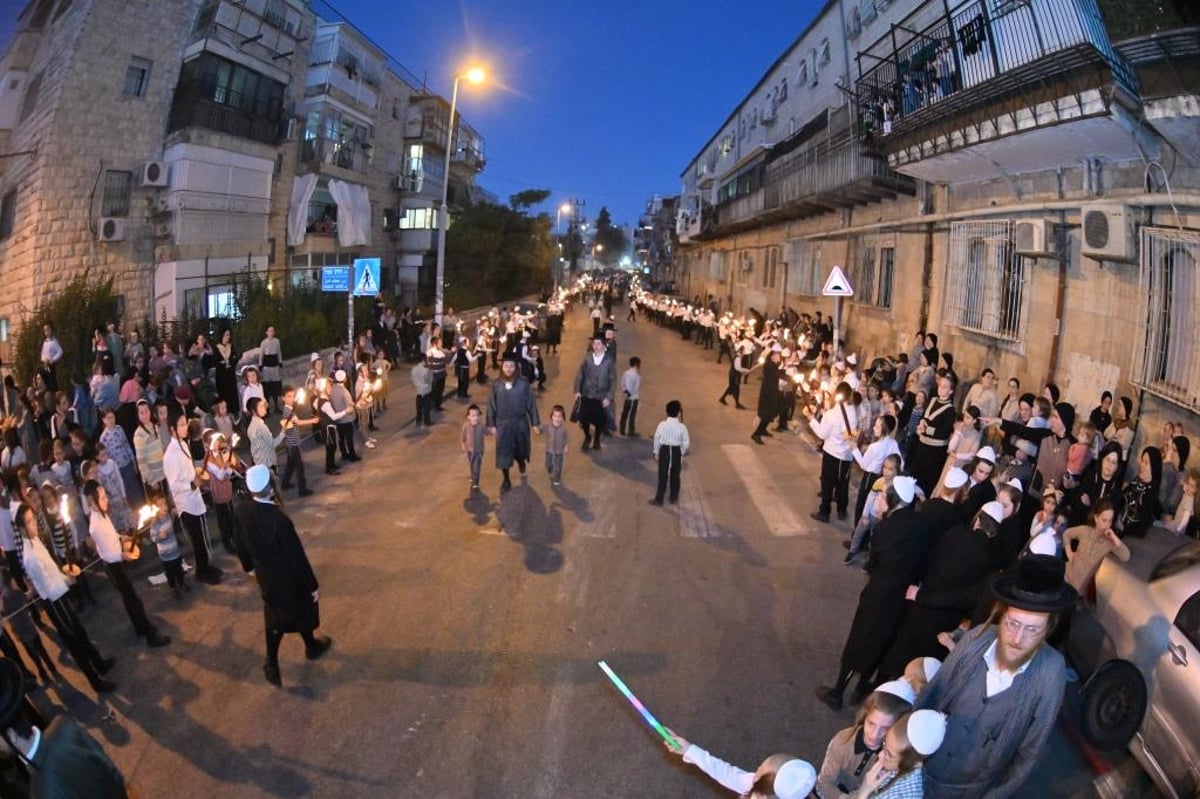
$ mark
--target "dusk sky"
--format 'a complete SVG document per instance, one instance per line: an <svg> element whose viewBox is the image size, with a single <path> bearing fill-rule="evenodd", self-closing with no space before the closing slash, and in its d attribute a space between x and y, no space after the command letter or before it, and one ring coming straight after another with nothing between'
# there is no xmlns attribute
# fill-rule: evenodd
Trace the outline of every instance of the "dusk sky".
<svg viewBox="0 0 1200 799"><path fill-rule="evenodd" d="M680 172L781 52L798 36L822 5L818 0L755 0L744 4L711 0L464 0L445 2L382 3L377 0L334 0L334 7L437 92L449 97L454 70L476 52L489 63L501 84L460 90L460 107L466 119L486 137L487 166L479 182L505 202L509 195L528 187L553 190L549 212L571 196L585 200L589 220L606 204L616 221L635 224L650 196L678 194ZM316 1L314 9L324 16L327 7Z"/></svg>
<svg viewBox="0 0 1200 799"><path fill-rule="evenodd" d="M584 199L587 219L607 205L616 222L634 224L653 194L670 195L679 192L679 174L769 66L799 34L821 7L821 0L755 0L745 3L698 0L445 0L400 3L377 0L334 0L332 6L432 89L449 97L453 73L476 53L499 82L460 91L460 110L486 139L487 166L479 182L505 202L510 194L530 187L552 190L549 212L569 198ZM25 0L0 0L0 41L4 46ZM324 18L338 18L322 0L314 0L314 10Z"/></svg>

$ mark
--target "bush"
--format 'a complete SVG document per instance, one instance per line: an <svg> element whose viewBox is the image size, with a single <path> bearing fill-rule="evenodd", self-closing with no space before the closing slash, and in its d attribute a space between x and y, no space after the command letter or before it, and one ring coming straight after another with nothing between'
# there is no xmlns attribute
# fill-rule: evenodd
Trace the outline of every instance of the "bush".
<svg viewBox="0 0 1200 799"><path fill-rule="evenodd" d="M40 367L44 325L50 324L65 353L58 367L60 385L65 387L67 380L88 382L94 360L91 344L94 330L105 328L108 322L118 320L118 300L112 290L113 282L111 277L93 280L86 271L70 281L62 291L45 298L32 315L23 320L15 342L15 369L18 381L26 386Z"/></svg>

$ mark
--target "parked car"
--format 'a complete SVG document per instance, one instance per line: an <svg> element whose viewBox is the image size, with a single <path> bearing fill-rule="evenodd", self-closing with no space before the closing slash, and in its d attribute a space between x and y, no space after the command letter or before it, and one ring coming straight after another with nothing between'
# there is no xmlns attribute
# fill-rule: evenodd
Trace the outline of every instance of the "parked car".
<svg viewBox="0 0 1200 799"><path fill-rule="evenodd" d="M1079 674L1087 678L1082 691L1082 732L1093 745L1106 750L1127 746L1165 797L1191 797L1200 795L1200 543L1153 526L1142 539L1125 539L1132 556L1128 564L1106 557L1095 577L1095 606L1075 612L1066 643L1067 652Z"/></svg>

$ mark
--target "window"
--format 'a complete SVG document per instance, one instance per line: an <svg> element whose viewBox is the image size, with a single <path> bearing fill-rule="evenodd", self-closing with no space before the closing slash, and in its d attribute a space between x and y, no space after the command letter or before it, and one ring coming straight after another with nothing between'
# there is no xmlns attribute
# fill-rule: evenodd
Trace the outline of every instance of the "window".
<svg viewBox="0 0 1200 799"><path fill-rule="evenodd" d="M10 341L10 325L8 317L0 318L0 343L6 343Z"/></svg>
<svg viewBox="0 0 1200 799"><path fill-rule="evenodd" d="M726 252L715 250L710 252L709 257L709 278L724 282L727 278L726 269Z"/></svg>
<svg viewBox="0 0 1200 799"><path fill-rule="evenodd" d="M859 9L857 7L852 8L847 23L847 37L851 40L857 39L862 30L862 21Z"/></svg>
<svg viewBox="0 0 1200 799"><path fill-rule="evenodd" d="M862 236L856 243L856 255L851 268L849 277L855 290L854 301L859 304L872 306L886 309L891 307L892 287L895 256L895 240L892 234Z"/></svg>
<svg viewBox="0 0 1200 799"><path fill-rule="evenodd" d="M17 199L17 192L15 188L5 193L0 201L0 239L5 239L11 236L13 232L15 223L15 215Z"/></svg>
<svg viewBox="0 0 1200 799"><path fill-rule="evenodd" d="M196 22L193 31L193 35L201 35L206 34L215 22L217 12L220 4L218 0L205 0L197 15Z"/></svg>
<svg viewBox="0 0 1200 799"><path fill-rule="evenodd" d="M1175 620L1175 626L1191 643L1193 647L1200 648L1200 591L1190 597L1182 604Z"/></svg>
<svg viewBox="0 0 1200 799"><path fill-rule="evenodd" d="M780 104L788 99L788 82L786 77L782 77L779 87L777 99Z"/></svg>
<svg viewBox="0 0 1200 799"><path fill-rule="evenodd" d="M777 276L779 261L780 247L767 247L763 255L762 288L775 289L777 284Z"/></svg>
<svg viewBox="0 0 1200 799"><path fill-rule="evenodd" d="M277 29L282 30L286 29L286 4L281 0L268 0L264 16L264 21L269 25Z"/></svg>
<svg viewBox="0 0 1200 799"><path fill-rule="evenodd" d="M101 217L129 217L132 181L132 173L127 171L107 170L104 175L104 180L101 213Z"/></svg>
<svg viewBox="0 0 1200 799"><path fill-rule="evenodd" d="M25 94L22 100L20 111L19 122L24 122L36 106L38 101L44 72L39 72L36 76L31 79L27 85Z"/></svg>
<svg viewBox="0 0 1200 799"><path fill-rule="evenodd" d="M982 220L952 223L948 256L945 303L947 320L958 327L998 339L1015 342L1021 340L1029 260L1016 255L1013 239L1014 225L1013 220Z"/></svg>
<svg viewBox="0 0 1200 799"><path fill-rule="evenodd" d="M744 286L749 285L749 279L753 274L755 266L755 259L753 253L749 251L742 251L737 254L736 262L737 267L735 274L735 284Z"/></svg>
<svg viewBox="0 0 1200 799"><path fill-rule="evenodd" d="M399 219L399 229L438 229L438 210L431 208L409 208L404 210Z"/></svg>
<svg viewBox="0 0 1200 799"><path fill-rule="evenodd" d="M61 0L61 1L56 8L51 21L56 21L65 14L72 4L72 0Z"/></svg>
<svg viewBox="0 0 1200 799"><path fill-rule="evenodd" d="M1144 228L1142 232L1140 275L1141 318L1143 325L1133 359L1132 382L1145 390L1193 410L1200 410L1200 337L1200 311L1196 308L1200 299L1200 233L1162 228Z"/></svg>
<svg viewBox="0 0 1200 799"><path fill-rule="evenodd" d="M891 308L892 300L892 288L894 275L895 253L895 246L889 246L880 248L878 270L877 291L875 305L881 308Z"/></svg>
<svg viewBox="0 0 1200 799"><path fill-rule="evenodd" d="M821 267L821 245L800 239L792 239L785 242L788 269L787 288L788 292L806 296L815 296L820 295L824 280Z"/></svg>
<svg viewBox="0 0 1200 799"><path fill-rule="evenodd" d="M826 38L821 41L819 52L818 61L819 66L824 66L830 63L831 59L831 47L829 38Z"/></svg>
<svg viewBox="0 0 1200 799"><path fill-rule="evenodd" d="M126 73L123 90L123 95L134 97L143 97L147 89L152 61L134 56L131 60Z"/></svg>

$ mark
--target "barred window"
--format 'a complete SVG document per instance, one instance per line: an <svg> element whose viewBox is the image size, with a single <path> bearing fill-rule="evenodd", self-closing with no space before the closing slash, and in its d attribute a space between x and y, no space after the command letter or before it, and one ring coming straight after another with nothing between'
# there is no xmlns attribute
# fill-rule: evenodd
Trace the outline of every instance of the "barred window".
<svg viewBox="0 0 1200 799"><path fill-rule="evenodd" d="M949 323L963 329L998 339L1015 342L1021 340L1026 302L1026 290L1030 260L1016 254L1013 238L1015 225L1012 219L952 222L947 263L945 305L946 316Z"/></svg>
<svg viewBox="0 0 1200 799"><path fill-rule="evenodd" d="M722 281L726 280L726 253L721 251L714 250L709 253L709 277L712 279Z"/></svg>
<svg viewBox="0 0 1200 799"><path fill-rule="evenodd" d="M767 247L763 254L762 288L775 289L777 284L777 277L780 251L778 247Z"/></svg>
<svg viewBox="0 0 1200 799"><path fill-rule="evenodd" d="M1140 287L1142 328L1133 355L1132 382L1149 392L1194 410L1200 410L1200 278L1197 271L1200 260L1200 233L1160 228L1143 228L1142 233L1140 267Z"/></svg>
<svg viewBox="0 0 1200 799"><path fill-rule="evenodd" d="M129 217L132 181L132 173L127 171L106 170L104 176L101 217Z"/></svg>
<svg viewBox="0 0 1200 799"><path fill-rule="evenodd" d="M754 256L752 252L743 250L738 253L736 258L737 268L735 274L735 284L744 286L749 284L749 277L754 273Z"/></svg>
<svg viewBox="0 0 1200 799"><path fill-rule="evenodd" d="M895 254L895 238L893 234L861 236L856 243L856 256L852 264L850 279L855 291L854 300L857 304L869 305L886 309L891 307L892 288Z"/></svg>
<svg viewBox="0 0 1200 799"><path fill-rule="evenodd" d="M788 292L804 296L816 296L820 294L824 280L821 264L822 249L821 244L798 239L793 239L786 242L788 278L787 283Z"/></svg>

